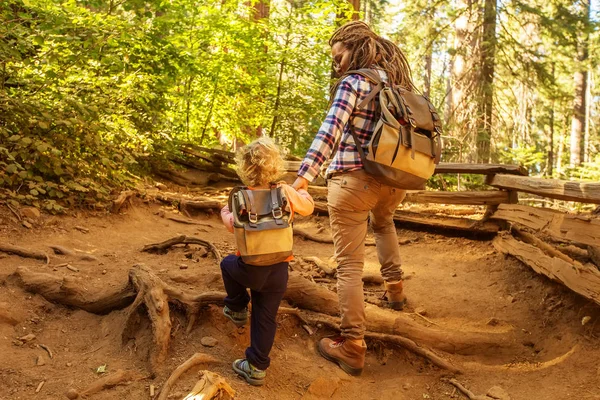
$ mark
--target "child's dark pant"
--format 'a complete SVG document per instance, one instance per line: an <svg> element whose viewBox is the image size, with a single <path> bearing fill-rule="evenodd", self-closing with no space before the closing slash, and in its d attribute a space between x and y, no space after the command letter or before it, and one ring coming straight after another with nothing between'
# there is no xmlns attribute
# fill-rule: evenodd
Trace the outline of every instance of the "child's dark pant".
<svg viewBox="0 0 600 400"><path fill-rule="evenodd" d="M247 306L250 300L247 290L248 287L251 292L252 303L251 322L251 345L246 350L245 355L249 362L257 368L263 370L269 367L270 363L269 355L274 341L277 326L276 317L279 306L287 287L288 275L288 263L284 262L268 266L254 266L245 264L239 256L229 255L223 259L220 265L227 296L224 302L231 310L238 312L243 311Z"/></svg>

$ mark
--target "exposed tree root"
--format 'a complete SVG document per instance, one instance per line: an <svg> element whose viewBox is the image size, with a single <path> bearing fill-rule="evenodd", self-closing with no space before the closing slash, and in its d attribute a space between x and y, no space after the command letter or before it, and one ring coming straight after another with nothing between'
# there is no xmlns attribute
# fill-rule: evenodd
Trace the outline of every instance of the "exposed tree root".
<svg viewBox="0 0 600 400"><path fill-rule="evenodd" d="M510 347L507 334L454 331L431 327L427 327L416 321L408 315L404 313L385 310L367 303L366 308L366 318L367 330L372 332L403 336L419 343L441 351L466 355L495 353L500 349ZM293 272L289 278L285 299L300 308L333 316L339 315L339 303L337 294L317 284L305 279Z"/></svg>
<svg viewBox="0 0 600 400"><path fill-rule="evenodd" d="M66 247L58 245L50 245L49 247L53 250L55 254L59 255L74 256L76 253L70 249L66 248Z"/></svg>
<svg viewBox="0 0 600 400"><path fill-rule="evenodd" d="M139 314L138 309L146 312L151 322L153 335L153 345L149 352L150 369L155 374L167 357L171 336L170 305L185 312L188 320L187 333L191 331L201 307L210 304L222 304L225 294L221 292L208 292L197 295L173 287L165 283L150 269L143 265L135 265L129 272L129 281L123 287L110 290L103 288L84 287L84 280L70 277L58 278L50 274L30 272L26 267L19 267L15 274L25 288L30 291L40 294L50 301L76 307L99 314L125 308L126 323L122 335L124 342L128 339L127 335ZM385 340L389 335L402 337L388 341L410 347L412 340L420 344L412 346L412 350L431 359L437 365L444 365L443 361L434 357L428 351L418 350L424 346L452 353L467 354L488 354L508 345L505 335L484 333L455 331L427 327L419 323L406 314L382 309L371 305L366 305L367 331L373 334L383 335L376 338ZM289 279L285 300L303 309L316 312L310 313L298 312L305 320L337 327L339 323L339 308L337 294L292 272Z"/></svg>
<svg viewBox="0 0 600 400"><path fill-rule="evenodd" d="M329 244L333 244L333 239L330 237L321 237L313 234L301 228L295 226L294 231L294 235L302 238L305 240L310 240L319 243Z"/></svg>
<svg viewBox="0 0 600 400"><path fill-rule="evenodd" d="M439 356L432 351L419 345L412 340L406 338L401 336L385 334L367 331L364 337L374 339L389 343L398 345L428 360L433 364L441 368L454 373L461 373L460 369L447 360ZM278 312L297 316L304 324L321 324L333 329L339 330L339 319L318 313L291 308L280 308Z"/></svg>
<svg viewBox="0 0 600 400"><path fill-rule="evenodd" d="M225 380L224 378L217 374L210 371L200 371L199 373L201 377L192 390L183 400L209 400L213 399L217 400L226 400L233 399L235 395L235 391L231 387Z"/></svg>
<svg viewBox="0 0 600 400"><path fill-rule="evenodd" d="M134 316L142 305L145 309L153 327L153 348L150 352L150 370L155 373L166 358L171 336L171 324L169 303L186 312L188 323L186 331L190 332L195 322L200 308L207 304L221 304L224 298L224 294L220 292L206 292L199 295L195 295L167 285L148 268L143 265L136 265L129 272L129 281L123 287L110 290L103 288L86 288L82 279L70 277L58 278L51 274L31 272L27 267L19 267L15 274L21 285L31 292L37 293L50 301L69 306L73 306L97 314L103 314L128 307L126 311L126 323L122 334L124 339Z"/></svg>
<svg viewBox="0 0 600 400"><path fill-rule="evenodd" d="M5 323L14 326L21 322L21 317L17 315L17 313L13 311L9 304L4 302L0 302L0 323Z"/></svg>
<svg viewBox="0 0 600 400"><path fill-rule="evenodd" d="M487 396L483 395L476 395L465 387L459 382L455 379L449 379L448 382L454 386L469 399L472 400L491 400L491 398Z"/></svg>
<svg viewBox="0 0 600 400"><path fill-rule="evenodd" d="M66 394L69 399L73 399L86 398L105 389L120 385L127 385L133 381L145 378L140 374L134 371L117 370L116 372L106 375L99 379L82 391L78 392L74 389L70 389Z"/></svg>
<svg viewBox="0 0 600 400"><path fill-rule="evenodd" d="M157 251L161 252L166 250L171 247L178 244L196 244L201 245L209 249L213 254L218 264L223 259L220 252L213 243L202 239L188 236L184 235L180 235L159 243L149 244L143 247L142 251L146 252Z"/></svg>
<svg viewBox="0 0 600 400"><path fill-rule="evenodd" d="M468 362L464 363L464 369L480 372L479 371L499 372L500 371L504 372L508 371L521 372L532 372L542 370L559 364L566 360L580 348L577 344L566 353L553 359L543 362L522 362L499 365L488 365L475 362Z"/></svg>
<svg viewBox="0 0 600 400"><path fill-rule="evenodd" d="M190 358L182 364L176 368L167 380L163 386L156 400L166 400L168 396L171 389L180 376L188 370L193 367L203 363L211 363L218 362L218 360L211 356L203 353L196 353Z"/></svg>
<svg viewBox="0 0 600 400"><path fill-rule="evenodd" d="M49 261L49 257L46 253L39 251L35 250L31 250L20 247L7 244L0 243L0 252L3 252L20 256L20 257L37 259L44 260L48 265Z"/></svg>
<svg viewBox="0 0 600 400"><path fill-rule="evenodd" d="M117 198L113 202L112 213L118 213L126 202L132 197L138 194L136 193L138 192L131 190L126 190L121 192Z"/></svg>
<svg viewBox="0 0 600 400"><path fill-rule="evenodd" d="M308 257L302 257L303 261L312 263L324 273L329 276L333 276L336 272L336 268L334 267L330 267L328 263L315 256L310 256Z"/></svg>
<svg viewBox="0 0 600 400"><path fill-rule="evenodd" d="M129 283L126 284L121 287L108 289L102 288L89 287L86 280L76 277L69 276L59 277L53 274L34 272L26 267L18 267L14 275L22 286L28 291L39 294L49 301L54 302L68 306L79 308L92 313L99 314L106 314L114 310L123 308L132 303L135 298L136 293Z"/></svg>

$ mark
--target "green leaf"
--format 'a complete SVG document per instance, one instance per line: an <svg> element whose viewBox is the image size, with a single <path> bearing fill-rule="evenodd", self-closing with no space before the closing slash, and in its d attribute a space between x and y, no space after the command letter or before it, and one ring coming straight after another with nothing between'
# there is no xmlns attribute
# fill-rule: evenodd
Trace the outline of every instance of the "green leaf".
<svg viewBox="0 0 600 400"><path fill-rule="evenodd" d="M13 174L17 172L18 168L17 165L13 164L11 164L6 167L6 172Z"/></svg>
<svg viewBox="0 0 600 400"><path fill-rule="evenodd" d="M31 37L32 42L37 45L42 45L44 42L44 38L41 36L38 35Z"/></svg>

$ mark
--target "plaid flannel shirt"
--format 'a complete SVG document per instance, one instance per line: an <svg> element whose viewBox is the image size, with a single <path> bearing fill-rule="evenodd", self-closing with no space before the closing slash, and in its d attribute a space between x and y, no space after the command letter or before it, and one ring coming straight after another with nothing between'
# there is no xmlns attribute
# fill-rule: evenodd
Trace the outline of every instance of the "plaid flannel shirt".
<svg viewBox="0 0 600 400"><path fill-rule="evenodd" d="M336 172L351 171L362 169L363 165L351 132L349 123L353 124L355 132L366 154L375 126L379 119L377 114L378 102L378 96L361 109L356 106L371 92L373 85L360 75L353 74L346 77L341 81L331 106L326 117L310 147L298 171L298 175L312 181L319 175L322 166L329 158L337 142L337 152L327 169L326 176ZM383 70L377 70L384 81L388 79Z"/></svg>

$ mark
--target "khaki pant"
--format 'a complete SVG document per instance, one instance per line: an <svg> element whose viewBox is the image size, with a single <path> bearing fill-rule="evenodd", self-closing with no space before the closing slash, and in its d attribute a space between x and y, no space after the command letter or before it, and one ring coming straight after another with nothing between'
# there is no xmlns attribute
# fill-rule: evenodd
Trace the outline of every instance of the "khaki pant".
<svg viewBox="0 0 600 400"><path fill-rule="evenodd" d="M328 207L335 251L335 258L337 263L338 293L342 319L341 324L342 336L354 339L363 339L365 326L364 298L362 276L364 264L364 246L367 230L367 222L370 214L382 276L385 281L392 282L402 280L401 261L396 230L393 220L393 212L405 197L406 191L384 185L362 170L334 175L328 182Z"/></svg>

